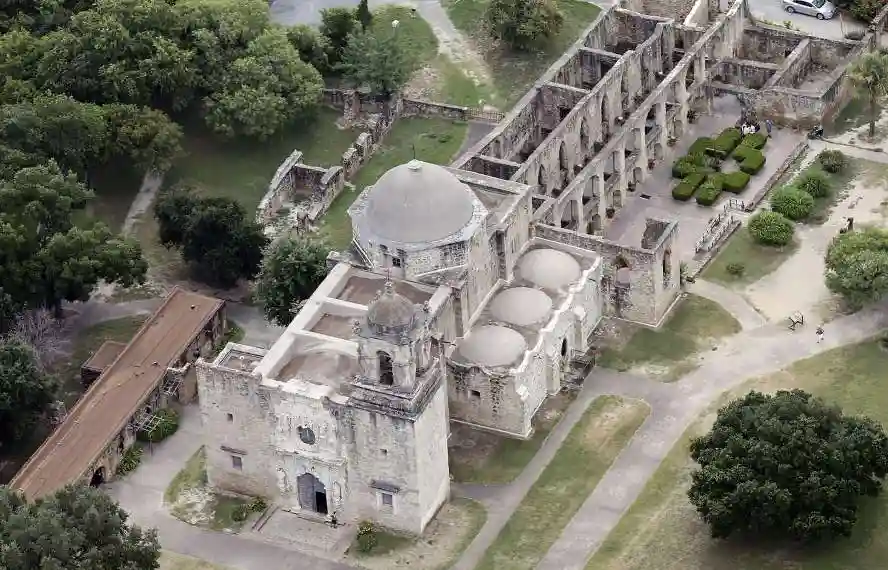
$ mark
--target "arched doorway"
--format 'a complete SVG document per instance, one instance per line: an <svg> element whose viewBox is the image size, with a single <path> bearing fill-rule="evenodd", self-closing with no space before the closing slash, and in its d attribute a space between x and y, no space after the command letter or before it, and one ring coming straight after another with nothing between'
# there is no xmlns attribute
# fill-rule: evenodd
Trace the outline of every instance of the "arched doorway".
<svg viewBox="0 0 888 570"><path fill-rule="evenodd" d="M89 486L95 488L101 486L105 481L105 468L102 466L95 470L90 481Z"/></svg>
<svg viewBox="0 0 888 570"><path fill-rule="evenodd" d="M312 473L305 473L297 478L297 484L299 503L302 508L310 510L320 514L328 515L328 510L326 490L325 486Z"/></svg>

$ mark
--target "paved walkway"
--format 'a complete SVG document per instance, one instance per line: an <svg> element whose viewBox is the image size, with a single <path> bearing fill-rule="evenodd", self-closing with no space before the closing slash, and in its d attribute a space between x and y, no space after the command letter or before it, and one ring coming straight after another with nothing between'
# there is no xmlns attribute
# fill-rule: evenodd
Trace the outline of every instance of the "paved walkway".
<svg viewBox="0 0 888 570"><path fill-rule="evenodd" d="M734 317L745 331L758 328L768 323L767 319L752 306L747 301L742 295L728 288L709 281L698 279L693 283L688 285L686 291L704 297L717 303Z"/></svg>
<svg viewBox="0 0 888 570"><path fill-rule="evenodd" d="M702 366L673 385L674 395L666 402L651 402L651 414L568 525L537 568L541 570L582 570L591 556L635 500L662 461L694 420L722 393L740 386L746 380L781 370L794 362L840 346L865 340L888 327L888 302L877 307L832 321L827 328L827 336L823 344L817 344L813 330L801 329L794 333L782 327L770 326L741 333L730 338L719 351L707 356ZM625 391L622 384L615 385L605 377L604 393L634 395L638 389ZM600 384L600 372L595 371L588 380L590 391Z"/></svg>

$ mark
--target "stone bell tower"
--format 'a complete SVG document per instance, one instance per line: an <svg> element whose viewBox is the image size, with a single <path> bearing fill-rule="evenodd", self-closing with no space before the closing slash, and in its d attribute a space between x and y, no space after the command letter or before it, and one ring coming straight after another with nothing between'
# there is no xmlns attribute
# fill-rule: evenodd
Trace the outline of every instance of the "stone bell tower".
<svg viewBox="0 0 888 570"><path fill-rule="evenodd" d="M381 292L369 305L365 319L355 322L354 330L358 347L359 371L351 383L349 401L353 438L351 450L349 486L355 498L358 516L397 530L420 534L449 495L449 476L447 447L448 425L447 395L443 360L433 345L429 329L430 311L428 304L419 305L398 294L390 280Z"/></svg>

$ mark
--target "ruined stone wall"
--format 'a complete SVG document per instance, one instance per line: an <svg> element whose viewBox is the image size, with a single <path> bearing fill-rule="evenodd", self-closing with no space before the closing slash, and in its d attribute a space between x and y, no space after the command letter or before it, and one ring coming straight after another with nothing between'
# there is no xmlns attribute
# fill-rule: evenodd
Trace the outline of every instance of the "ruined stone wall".
<svg viewBox="0 0 888 570"><path fill-rule="evenodd" d="M496 372L477 366L466 366L448 360L448 394L450 414L451 419L482 428L520 438L528 438L531 431L531 423L527 415L528 407L523 396L527 395L526 390L518 391L519 386L513 376L506 372ZM545 394L545 362L541 359L532 359L530 365L533 371L528 371L527 376L531 379L541 378L540 385L534 392Z"/></svg>
<svg viewBox="0 0 888 570"><path fill-rule="evenodd" d="M781 67L776 64L762 63L746 60L726 59L719 62L715 80L718 82L741 86L753 89L760 89L766 85Z"/></svg>

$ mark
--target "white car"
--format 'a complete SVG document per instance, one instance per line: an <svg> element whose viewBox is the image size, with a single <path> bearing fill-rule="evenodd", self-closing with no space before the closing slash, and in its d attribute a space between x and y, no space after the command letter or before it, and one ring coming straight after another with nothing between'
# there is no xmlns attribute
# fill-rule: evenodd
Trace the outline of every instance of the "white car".
<svg viewBox="0 0 888 570"><path fill-rule="evenodd" d="M837 11L836 6L827 0L782 0L785 11L791 14L797 13L815 17L820 20L827 20L833 18Z"/></svg>

